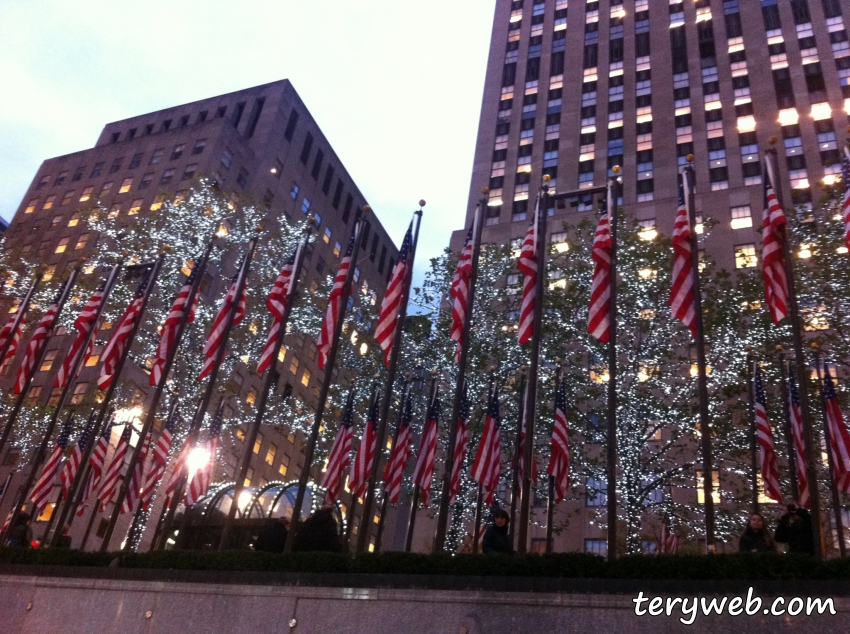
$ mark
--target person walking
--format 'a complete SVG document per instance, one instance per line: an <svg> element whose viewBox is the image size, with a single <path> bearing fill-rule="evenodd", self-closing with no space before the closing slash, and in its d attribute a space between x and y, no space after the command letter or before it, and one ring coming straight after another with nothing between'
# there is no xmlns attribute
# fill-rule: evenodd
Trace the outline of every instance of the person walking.
<svg viewBox="0 0 850 634"><path fill-rule="evenodd" d="M775 552L776 549L774 541L766 527L764 519L760 514L754 513L749 518L747 527L741 536L739 542L739 551L743 553L746 552Z"/></svg>
<svg viewBox="0 0 850 634"><path fill-rule="evenodd" d="M814 538L811 515L808 510L799 506L795 501L787 505L787 511L780 519L775 534L775 542L788 544L788 552L793 553L814 555Z"/></svg>
<svg viewBox="0 0 850 634"><path fill-rule="evenodd" d="M494 521L487 529L484 534L482 542L482 552L485 554L511 554L514 552L510 538L508 534L508 526L510 519L509 513L502 509L498 509L493 512Z"/></svg>

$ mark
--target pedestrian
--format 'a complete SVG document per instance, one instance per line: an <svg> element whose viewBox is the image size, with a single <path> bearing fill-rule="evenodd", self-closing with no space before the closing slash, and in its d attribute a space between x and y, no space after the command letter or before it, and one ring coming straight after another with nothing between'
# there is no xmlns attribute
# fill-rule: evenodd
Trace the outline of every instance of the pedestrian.
<svg viewBox="0 0 850 634"><path fill-rule="evenodd" d="M493 514L494 519L493 523L487 529L484 534L482 542L482 552L486 554L513 554L513 548L508 532L508 524L510 520L509 514L504 509L496 509Z"/></svg>
<svg viewBox="0 0 850 634"><path fill-rule="evenodd" d="M9 535L8 546L12 547L29 548L32 540L32 530L30 526L31 519L29 513L21 512L18 516L15 524L12 528Z"/></svg>
<svg viewBox="0 0 850 634"><path fill-rule="evenodd" d="M750 514L747 527L741 536L739 542L739 551L743 553L746 552L776 552L775 543L766 527L763 516L757 513Z"/></svg>
<svg viewBox="0 0 850 634"><path fill-rule="evenodd" d="M319 509L311 516L298 526L293 545L293 551L300 552L316 551L333 552L342 552L343 548L338 526L333 514L334 506L326 505Z"/></svg>
<svg viewBox="0 0 850 634"><path fill-rule="evenodd" d="M811 515L808 510L799 506L795 501L787 505L787 511L780 519L775 534L775 542L788 543L788 553L796 553L814 555L814 538Z"/></svg>
<svg viewBox="0 0 850 634"><path fill-rule="evenodd" d="M268 522L259 533L253 548L258 551L276 553L282 553L288 536L290 521L288 518L282 517L280 518L272 518Z"/></svg>

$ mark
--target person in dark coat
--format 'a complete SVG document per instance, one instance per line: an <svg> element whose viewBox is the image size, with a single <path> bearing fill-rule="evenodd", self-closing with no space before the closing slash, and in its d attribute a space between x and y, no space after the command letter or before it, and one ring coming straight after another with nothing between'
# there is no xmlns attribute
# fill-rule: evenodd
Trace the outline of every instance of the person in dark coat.
<svg viewBox="0 0 850 634"><path fill-rule="evenodd" d="M294 540L293 551L300 552L316 551L335 552L342 552L343 548L337 523L333 514L333 506L325 505L318 510L298 527Z"/></svg>
<svg viewBox="0 0 850 634"><path fill-rule="evenodd" d="M29 514L23 512L18 515L15 526L11 529L9 535L8 546L12 547L29 548L32 540L32 530L30 524L31 519Z"/></svg>
<svg viewBox="0 0 850 634"><path fill-rule="evenodd" d="M482 552L486 554L513 554L513 548L508 533L508 524L510 520L509 514L504 509L498 509L493 513L494 519L493 524L487 528L484 534L482 542Z"/></svg>
<svg viewBox="0 0 850 634"><path fill-rule="evenodd" d="M775 541L788 544L788 553L814 554L814 536L811 515L808 510L799 506L795 503L787 504L787 512L780 518L775 535Z"/></svg>
<svg viewBox="0 0 850 634"><path fill-rule="evenodd" d="M255 550L264 552L279 553L283 553L288 535L290 523L289 518L272 518L260 532L254 545Z"/></svg>
<svg viewBox="0 0 850 634"><path fill-rule="evenodd" d="M760 514L755 513L750 516L747 528L741 536L739 542L739 551L743 553L748 552L775 552L775 544L768 530L766 529L764 519Z"/></svg>

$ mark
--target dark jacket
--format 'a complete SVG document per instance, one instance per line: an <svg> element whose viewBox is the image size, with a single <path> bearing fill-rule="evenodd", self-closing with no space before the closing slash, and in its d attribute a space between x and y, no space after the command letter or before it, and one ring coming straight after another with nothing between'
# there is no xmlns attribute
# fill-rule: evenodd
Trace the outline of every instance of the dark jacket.
<svg viewBox="0 0 850 634"><path fill-rule="evenodd" d="M287 528L278 519L273 519L261 530L254 545L255 550L259 551L275 553L283 553L288 534Z"/></svg>
<svg viewBox="0 0 850 634"><path fill-rule="evenodd" d="M795 512L786 513L779 521L775 535L776 542L788 543L788 552L795 553L814 554L814 537L811 516L808 510L799 507Z"/></svg>
<svg viewBox="0 0 850 634"><path fill-rule="evenodd" d="M16 547L29 548L32 540L32 530L26 523L20 522L10 530L8 545L11 547Z"/></svg>
<svg viewBox="0 0 850 634"><path fill-rule="evenodd" d="M756 531L748 527L741 536L739 542L739 550L741 553L754 551L759 552L771 552L775 551L775 545L766 528L760 531Z"/></svg>
<svg viewBox="0 0 850 634"><path fill-rule="evenodd" d="M509 538L507 525L500 527L493 524L487 528L484 534L482 542L482 551L486 554L512 554L513 550L511 542Z"/></svg>
<svg viewBox="0 0 850 634"><path fill-rule="evenodd" d="M342 544L337 524L330 509L319 509L299 526L294 539L293 550L297 552L315 551L342 552Z"/></svg>

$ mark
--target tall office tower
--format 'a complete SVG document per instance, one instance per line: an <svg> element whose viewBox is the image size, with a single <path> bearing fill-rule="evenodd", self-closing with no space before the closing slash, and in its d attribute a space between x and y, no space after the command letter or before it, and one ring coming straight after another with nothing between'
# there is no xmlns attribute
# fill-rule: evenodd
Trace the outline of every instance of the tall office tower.
<svg viewBox="0 0 850 634"><path fill-rule="evenodd" d="M643 225L671 236L677 204L677 173L692 153L695 157L697 211L718 221L703 247L725 269L757 267L762 198L761 163L770 138L775 136L784 201L808 206L820 199L820 187L840 171L840 148L846 138L850 100L850 44L847 33L850 5L840 0L497 0L471 181L466 227L484 187L490 187L483 241L505 244L524 236L543 174L552 176L551 187L558 192L604 186L615 165L622 166L623 208ZM549 225L551 233L560 232L562 220L574 223L593 214L590 204L555 210ZM459 251L467 231L459 227L452 237L452 249Z"/></svg>
<svg viewBox="0 0 850 634"><path fill-rule="evenodd" d="M254 202L297 222L312 214L318 223L318 238L306 256L300 288L307 290L313 283L335 273L353 226L356 212L366 201L289 81L283 80L107 124L93 148L46 160L39 169L6 234L11 245L44 262L50 270L59 272L91 251L98 237L88 233L78 214L97 200L120 222L122 218L158 209L163 198L179 195L191 187L196 176L203 175L217 182L224 192L244 202ZM255 488L270 482L297 478L303 466L302 437L288 429L263 426L253 450L248 479ZM287 349L272 407L282 399L298 398L308 410L312 408L324 373L317 366L315 343L307 336L293 332L285 341ZM353 293L364 301L380 301L398 251L375 215L371 216L365 233ZM46 360L36 375L28 398L45 403L59 395L50 389L72 334L52 338ZM255 398L260 382L252 366L237 362L234 376L218 380L240 385L238 397L243 400ZM244 433L236 433L233 446L225 446L215 479L233 479ZM73 396L76 403L95 391L99 364L84 368ZM204 300L219 303L224 287L214 266L208 267L211 277L202 287ZM20 459L14 449L1 459L0 483ZM0 388L7 392L13 380L7 364L0 372ZM7 495L0 513L5 513L13 496ZM161 280L164 284L176 290L176 280ZM98 540L90 540L89 546L99 546ZM141 374L141 367L127 370ZM15 491L16 479L7 490ZM146 386L146 379L135 383Z"/></svg>

